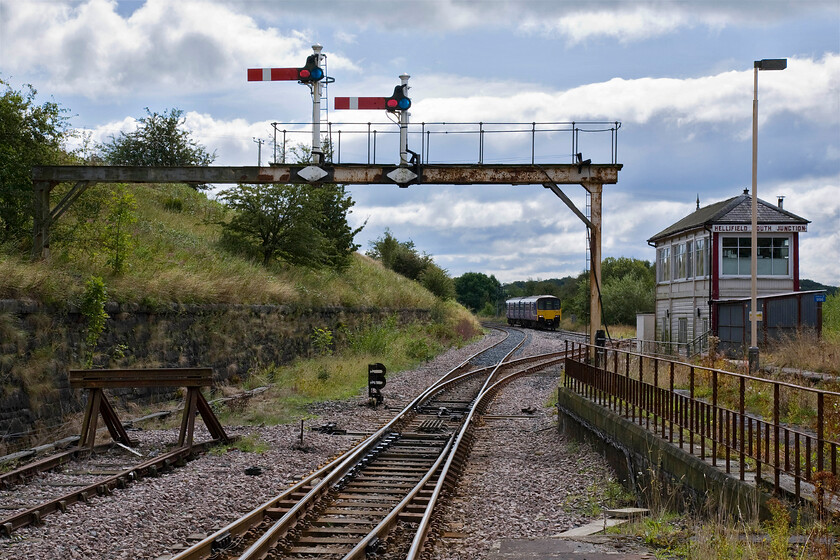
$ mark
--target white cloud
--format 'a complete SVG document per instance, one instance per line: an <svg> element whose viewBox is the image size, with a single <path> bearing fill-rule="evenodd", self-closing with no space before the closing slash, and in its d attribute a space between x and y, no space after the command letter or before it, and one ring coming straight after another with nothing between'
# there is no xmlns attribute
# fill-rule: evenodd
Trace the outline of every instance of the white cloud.
<svg viewBox="0 0 840 560"><path fill-rule="evenodd" d="M30 72L36 68L47 76L46 87L54 93L73 93L96 98L128 92L153 92L165 88L181 92L202 92L223 90L244 81L245 68L267 66L301 66L311 51L311 41L301 32L282 33L275 28L261 28L252 17L233 11L227 7L210 1L193 0L182 2L149 0L125 19L117 13L117 3L112 0L90 0L81 4L66 2L4 2L0 33L3 37L3 67L6 72ZM331 68L355 68L350 61L339 55L330 56Z"/></svg>
<svg viewBox="0 0 840 560"><path fill-rule="evenodd" d="M679 28L691 26L698 23L711 23L707 21L693 19L686 10L664 10L647 6L633 6L616 9L597 9L590 11L579 11L556 17L529 17L520 25L520 30L526 33L536 32L544 35L559 34L567 38L571 44L581 43L594 37L603 36L614 38L625 43L674 32ZM720 25L720 20L716 17L715 26Z"/></svg>
<svg viewBox="0 0 840 560"><path fill-rule="evenodd" d="M537 86L525 86L520 82L500 82L489 84L448 76L425 80L422 96L413 101L412 116L419 121L457 121L468 122L508 120L523 122L617 119L625 123L645 123L655 118L660 118L680 126L699 123L730 123L748 120L751 113L743 109L753 98L753 73L752 69L745 71L730 71L711 76L684 79L664 78L612 79L606 82L588 84L563 91L548 91ZM760 80L760 117L764 120L783 111L794 112L804 119L822 123L840 123L840 54L828 53L819 60L791 57L786 71L762 73ZM475 91L474 95L464 96L463 92Z"/></svg>
<svg viewBox="0 0 840 560"><path fill-rule="evenodd" d="M469 0L413 0L409 2L396 2L392 0L368 0L360 1L310 0L306 2L284 2L284 12L303 18L318 13L330 13L333 18L364 29L374 27L380 30L411 32L469 30L479 27L509 29L513 24L523 33L536 33L543 36L564 38L573 44L599 37L613 38L623 42L638 41L691 27L703 26L714 31L733 25L759 26L810 11L839 9L833 0L811 0L807 2L763 2L760 11L755 10L755 0L704 0L700 1L648 0L619 1L613 0L496 0L492 2ZM279 17L276 6L269 2L247 3L250 12L271 22ZM242 2L221 0L236 10Z"/></svg>

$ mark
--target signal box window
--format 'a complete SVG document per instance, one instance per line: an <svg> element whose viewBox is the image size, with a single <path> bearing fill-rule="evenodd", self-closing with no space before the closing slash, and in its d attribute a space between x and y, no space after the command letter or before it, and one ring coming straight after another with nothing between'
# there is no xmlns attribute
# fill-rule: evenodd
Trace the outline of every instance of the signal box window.
<svg viewBox="0 0 840 560"><path fill-rule="evenodd" d="M670 274L671 270L670 247L666 247L659 250L658 257L657 269L659 277L658 279L660 283L670 281L671 276Z"/></svg>
<svg viewBox="0 0 840 560"><path fill-rule="evenodd" d="M790 239L786 237L761 237L757 239L758 248L757 257L757 275L762 276L788 276L790 272L789 253ZM747 276L751 274L751 237L723 237L722 242L722 274L729 276Z"/></svg>

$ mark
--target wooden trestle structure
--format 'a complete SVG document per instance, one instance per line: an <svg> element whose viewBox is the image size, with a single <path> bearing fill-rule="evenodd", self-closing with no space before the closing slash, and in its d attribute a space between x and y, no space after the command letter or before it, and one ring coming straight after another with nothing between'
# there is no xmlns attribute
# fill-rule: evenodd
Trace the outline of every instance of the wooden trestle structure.
<svg viewBox="0 0 840 560"><path fill-rule="evenodd" d="M200 391L202 387L212 386L212 368L163 368L159 369L106 369L70 370L70 388L87 390L88 396L78 448L94 450L99 415L101 415L105 425L114 441L131 446L132 442L105 394L103 389L159 387L186 388L187 392L178 443L178 447L192 448L196 414L200 414L213 439L227 443L228 438L221 424Z"/></svg>

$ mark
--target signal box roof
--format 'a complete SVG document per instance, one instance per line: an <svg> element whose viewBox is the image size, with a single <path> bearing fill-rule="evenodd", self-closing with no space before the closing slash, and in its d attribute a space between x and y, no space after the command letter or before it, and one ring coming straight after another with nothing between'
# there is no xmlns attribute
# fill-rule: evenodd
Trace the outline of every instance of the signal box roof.
<svg viewBox="0 0 840 560"><path fill-rule="evenodd" d="M699 209L648 239L648 243L654 243L686 231L697 229L715 224L749 224L751 220L751 196L745 192L743 194ZM757 211L758 224L806 224L810 221L758 198Z"/></svg>

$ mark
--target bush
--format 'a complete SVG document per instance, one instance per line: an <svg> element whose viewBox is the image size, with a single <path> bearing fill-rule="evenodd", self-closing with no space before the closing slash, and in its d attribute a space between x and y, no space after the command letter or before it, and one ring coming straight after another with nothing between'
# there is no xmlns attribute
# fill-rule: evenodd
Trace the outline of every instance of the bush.
<svg viewBox="0 0 840 560"><path fill-rule="evenodd" d="M101 334L104 329L106 321L109 317L104 309L104 305L107 300L107 291L103 280L99 277L94 276L87 281L81 303L81 312L87 321L86 344L86 366L91 368L93 361L93 356L95 348Z"/></svg>

